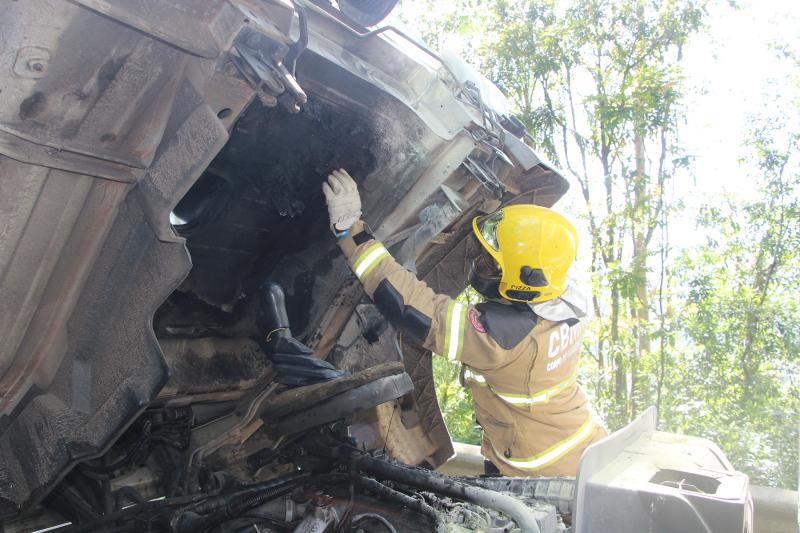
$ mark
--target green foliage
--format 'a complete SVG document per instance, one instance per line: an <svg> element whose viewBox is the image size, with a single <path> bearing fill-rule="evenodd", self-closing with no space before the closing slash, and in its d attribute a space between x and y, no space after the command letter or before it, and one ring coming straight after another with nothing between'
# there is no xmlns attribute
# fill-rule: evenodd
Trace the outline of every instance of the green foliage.
<svg viewBox="0 0 800 533"><path fill-rule="evenodd" d="M476 424L471 392L468 388L462 387L459 381L459 365L453 363L442 357L433 357L433 373L436 389L437 399L451 437L454 441L470 444L480 444L481 433L479 428Z"/></svg>
<svg viewBox="0 0 800 533"><path fill-rule="evenodd" d="M444 357L434 356L433 361L433 375L438 403L451 436L454 441L470 444L480 444L481 432L476 423L474 411L472 404L472 395L469 389L461 386L459 379L460 365L449 361ZM458 300L473 305L480 301L480 295L469 287L459 296Z"/></svg>
<svg viewBox="0 0 800 533"><path fill-rule="evenodd" d="M783 147L776 146L776 139L785 135L772 124L771 128L756 130L750 143L750 157L743 162L759 172L752 177L759 185L757 194L744 204L730 199L724 204L704 207L699 221L700 227L712 234L705 246L683 251L677 265L677 284L684 288L681 331L686 337L686 348L678 362L676 387L663 410L665 427L676 431L698 433L720 443L734 464L753 478L754 483L791 487L796 483L798 467L797 445L800 410L800 309L796 296L800 273L800 164L797 160L798 137L790 134Z"/></svg>

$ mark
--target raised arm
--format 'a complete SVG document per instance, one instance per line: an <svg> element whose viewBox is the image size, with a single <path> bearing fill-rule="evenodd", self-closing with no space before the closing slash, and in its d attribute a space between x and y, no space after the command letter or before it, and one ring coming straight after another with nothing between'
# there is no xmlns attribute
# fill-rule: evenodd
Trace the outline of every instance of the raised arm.
<svg viewBox="0 0 800 533"><path fill-rule="evenodd" d="M419 342L426 348L452 361L461 361L477 369L492 369L506 362L509 354L488 335L480 322L478 311L472 307L444 295L438 294L395 261L381 242L365 231L363 222L359 220L361 208L356 184L343 169L333 173L323 188L331 215L331 227L339 239L339 245L346 257L350 266L379 310L393 325Z"/></svg>

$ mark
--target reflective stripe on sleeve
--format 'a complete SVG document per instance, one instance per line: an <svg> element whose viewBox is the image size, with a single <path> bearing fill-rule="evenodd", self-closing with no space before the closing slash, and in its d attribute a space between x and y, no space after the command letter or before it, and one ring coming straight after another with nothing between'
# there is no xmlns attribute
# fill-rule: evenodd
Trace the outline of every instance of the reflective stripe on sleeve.
<svg viewBox="0 0 800 533"><path fill-rule="evenodd" d="M492 445L495 455L502 461L518 469L525 470L536 470L549 465L557 461L576 447L590 436L594 425L594 420L591 414L586 421L577 432L568 438L558 443L541 453L527 458L507 458Z"/></svg>
<svg viewBox="0 0 800 533"><path fill-rule="evenodd" d="M382 259L389 256L389 253L381 243L377 242L372 244L363 252L360 255L353 265L353 270L357 277L363 282L369 274Z"/></svg>
<svg viewBox="0 0 800 533"><path fill-rule="evenodd" d="M472 381L481 386L489 386L490 390L497 396L504 401L512 405L536 405L548 403L552 397L554 397L576 381L577 377L577 372L573 374L566 379L549 388L532 395L517 394L498 391L495 387L488 385L485 377L470 368L466 368L464 376L466 380Z"/></svg>
<svg viewBox="0 0 800 533"><path fill-rule="evenodd" d="M463 342L464 327L468 308L464 305L453 300L448 306L445 324L445 334L444 353L448 360L453 361L460 361Z"/></svg>

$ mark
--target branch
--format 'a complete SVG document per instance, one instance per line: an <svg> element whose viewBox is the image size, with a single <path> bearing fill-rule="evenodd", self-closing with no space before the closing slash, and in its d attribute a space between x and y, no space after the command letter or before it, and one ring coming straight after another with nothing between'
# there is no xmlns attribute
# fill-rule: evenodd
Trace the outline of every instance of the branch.
<svg viewBox="0 0 800 533"><path fill-rule="evenodd" d="M660 152L658 168L658 176L657 180L659 191L657 196L658 200L653 216L648 222L648 226L645 238L645 244L649 245L659 218L664 208L664 187L666 180L666 176L663 170L665 160L667 151L666 136L666 132L663 126L660 133L661 152Z"/></svg>

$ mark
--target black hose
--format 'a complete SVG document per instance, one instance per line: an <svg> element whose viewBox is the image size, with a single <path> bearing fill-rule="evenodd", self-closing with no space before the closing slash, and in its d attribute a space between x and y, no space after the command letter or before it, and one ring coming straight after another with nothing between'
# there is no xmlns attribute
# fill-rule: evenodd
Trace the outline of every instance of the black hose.
<svg viewBox="0 0 800 533"><path fill-rule="evenodd" d="M234 492L214 496L200 495L183 496L154 501L144 502L65 529L64 533L82 533L99 530L108 527L121 520L126 520L145 512L151 517L172 507L183 507L172 513L171 523L176 531L200 531L227 519L234 517L248 509L289 492L297 485L310 479L311 475L307 473L293 473L288 475L258 484Z"/></svg>
<svg viewBox="0 0 800 533"><path fill-rule="evenodd" d="M547 502L555 506L560 515L572 515L575 496L575 477L531 477L525 478L517 477L513 478L507 477L485 477L458 477L457 481L481 487L488 490L509 494L525 500L534 499Z"/></svg>
<svg viewBox="0 0 800 533"><path fill-rule="evenodd" d="M290 326L285 301L285 295L280 285L274 282L268 281L263 284L259 289L259 295L261 300L264 325L267 330L278 329L288 329Z"/></svg>
<svg viewBox="0 0 800 533"><path fill-rule="evenodd" d="M123 486L116 490L113 494L115 501L115 505L118 509L123 507L126 499L134 505L140 505L146 502L144 499L134 487L128 486Z"/></svg>
<svg viewBox="0 0 800 533"><path fill-rule="evenodd" d="M116 471L130 464L137 456L141 451L143 447L147 445L149 440L147 436L143 436L132 445L122 458L118 460L114 463L109 465L96 466L88 463L81 463L78 468L82 472L88 476L98 479L106 478Z"/></svg>
<svg viewBox="0 0 800 533"><path fill-rule="evenodd" d="M423 501L409 496L393 489L373 479L368 478L361 476L357 476L356 481L359 486L368 490L374 494L377 498L393 501L411 510L429 517L433 521L436 532L445 532L445 526L440 516L435 509Z"/></svg>
<svg viewBox="0 0 800 533"><path fill-rule="evenodd" d="M191 511L181 513L179 517L172 521L174 531L178 533L189 533L206 532L218 524L239 518L245 511L279 497L293 490L296 485L295 483L288 483L281 486L248 496L221 508L209 514L202 515Z"/></svg>
<svg viewBox="0 0 800 533"><path fill-rule="evenodd" d="M292 490L297 484L297 482L291 482L275 488L259 492L251 495L247 495L228 506L228 513L233 516L236 516L240 513L260 505L278 497Z"/></svg>
<svg viewBox="0 0 800 533"><path fill-rule="evenodd" d="M516 522L522 533L540 533L540 529L532 510L521 501L510 496L461 483L450 478L440 476L432 472L419 469L414 469L394 464L366 455L353 458L354 464L362 470L378 477L421 488L447 496L497 510L511 518Z"/></svg>
<svg viewBox="0 0 800 533"><path fill-rule="evenodd" d="M434 524L435 530L439 533L446 531L446 526L439 515L434 508L422 500L414 498L392 488L374 479L351 473L344 473L341 472L318 475L313 478L314 481L323 484L340 484L350 482L355 482L360 488L368 490L377 498L392 501L412 511L429 517Z"/></svg>
<svg viewBox="0 0 800 533"><path fill-rule="evenodd" d="M180 533L187 532L203 531L223 521L237 517L246 510L255 507L280 496L294 489L297 485L306 481L312 476L307 473L294 473L251 486L235 492L215 496L181 509L171 520L173 529Z"/></svg>
<svg viewBox="0 0 800 533"><path fill-rule="evenodd" d="M205 497L201 495L196 495L192 496L182 496L155 501L151 501L129 507L83 524L72 526L59 531L65 533L85 533L97 531L119 520L147 511L151 514L167 508L171 506L177 506L189 504Z"/></svg>

